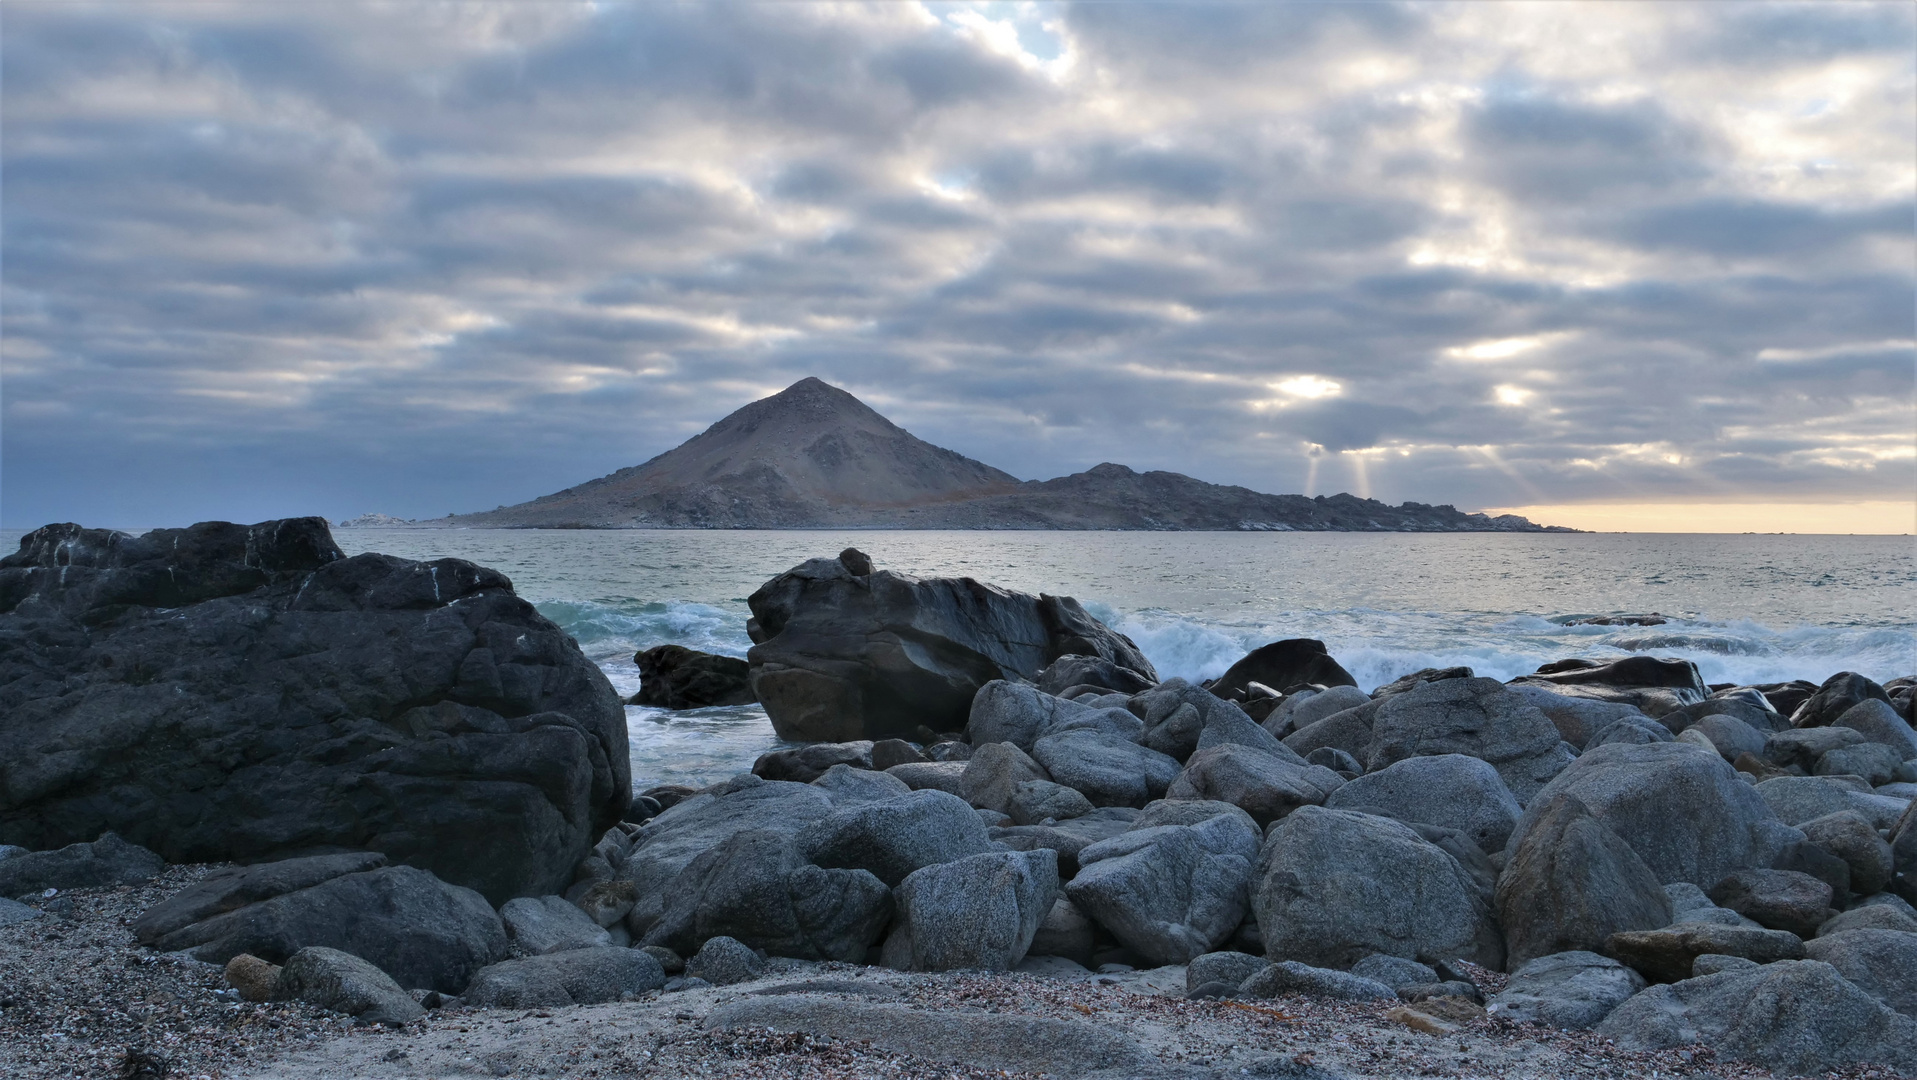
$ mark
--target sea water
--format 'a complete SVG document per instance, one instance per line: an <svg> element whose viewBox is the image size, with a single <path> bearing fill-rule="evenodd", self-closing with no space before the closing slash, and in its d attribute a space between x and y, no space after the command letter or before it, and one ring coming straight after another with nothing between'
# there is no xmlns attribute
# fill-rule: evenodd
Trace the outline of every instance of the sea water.
<svg viewBox="0 0 1917 1080"><path fill-rule="evenodd" d="M1422 667L1463 665L1504 680L1570 655L1602 660L1636 654L1695 660L1708 682L1817 681L1847 669L1880 680L1917 673L1917 542L1910 537L1620 534L1442 534L1057 532L464 530L404 528L335 530L347 552L379 551L416 559L459 557L499 569L541 612L567 630L625 698L639 688L633 653L665 642L740 657L749 648L746 599L761 583L804 560L858 546L878 567L923 576L966 576L1015 590L1070 595L1138 644L1163 677L1210 678L1255 646L1285 637L1318 637L1366 690ZM662 783L707 784L748 768L757 755L781 745L758 706L675 712L627 705L635 789ZM1568 625L1581 616L1657 611L1670 621L1656 627Z"/></svg>

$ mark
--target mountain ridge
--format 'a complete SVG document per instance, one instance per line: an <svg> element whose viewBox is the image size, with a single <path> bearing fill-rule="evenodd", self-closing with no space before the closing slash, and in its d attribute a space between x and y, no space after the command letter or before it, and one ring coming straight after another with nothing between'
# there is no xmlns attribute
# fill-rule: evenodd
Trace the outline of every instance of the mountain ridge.
<svg viewBox="0 0 1917 1080"><path fill-rule="evenodd" d="M1464 513L1451 506L1407 502L1396 507L1343 493L1333 496L1274 495L1163 471L1139 472L1113 462L1050 480L1023 481L989 465L917 438L845 391L810 376L778 393L743 406L680 445L645 462L526 502L489 511L414 522L425 526L531 528L835 528L1232 531L1575 531L1537 525L1521 517ZM382 515L366 515L365 523L395 523Z"/></svg>

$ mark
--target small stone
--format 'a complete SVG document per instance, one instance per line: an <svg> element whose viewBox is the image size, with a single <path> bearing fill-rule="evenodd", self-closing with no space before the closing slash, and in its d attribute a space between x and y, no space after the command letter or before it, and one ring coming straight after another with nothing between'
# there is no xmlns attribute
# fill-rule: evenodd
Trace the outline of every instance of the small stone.
<svg viewBox="0 0 1917 1080"><path fill-rule="evenodd" d="M652 956L660 964L662 971L672 975L685 971L686 962L679 954L666 947L654 945L644 946L640 950Z"/></svg>
<svg viewBox="0 0 1917 1080"><path fill-rule="evenodd" d="M1440 1036L1454 1033L1458 1030L1457 1026L1422 1011L1405 1006L1397 1006L1385 1012L1384 1017L1412 1029L1426 1034Z"/></svg>
<svg viewBox="0 0 1917 1080"><path fill-rule="evenodd" d="M707 940L693 957L686 961L684 969L687 977L701 979L712 985L729 985L757 978L764 971L764 961L750 948L730 937L719 936Z"/></svg>
<svg viewBox="0 0 1917 1080"><path fill-rule="evenodd" d="M275 993L282 968L247 953L241 953L229 960L224 969L224 975L228 985L238 991L242 999L251 1002L262 1002L271 1000Z"/></svg>

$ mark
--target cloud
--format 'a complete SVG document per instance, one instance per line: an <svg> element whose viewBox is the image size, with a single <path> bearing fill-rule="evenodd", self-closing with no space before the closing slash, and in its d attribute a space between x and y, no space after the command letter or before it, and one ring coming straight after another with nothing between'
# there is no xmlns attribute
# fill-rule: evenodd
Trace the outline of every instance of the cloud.
<svg viewBox="0 0 1917 1080"><path fill-rule="evenodd" d="M129 526L307 512L431 515L521 500L652 457L753 398L812 374L851 388L915 433L1030 478L1112 460L1275 491L1367 489L1378 497L1474 506L1668 499L1908 498L1913 478L1913 59L1917 20L1904 5L857 5L80 5L2 9L0 189L0 524L27 528L57 518Z"/></svg>

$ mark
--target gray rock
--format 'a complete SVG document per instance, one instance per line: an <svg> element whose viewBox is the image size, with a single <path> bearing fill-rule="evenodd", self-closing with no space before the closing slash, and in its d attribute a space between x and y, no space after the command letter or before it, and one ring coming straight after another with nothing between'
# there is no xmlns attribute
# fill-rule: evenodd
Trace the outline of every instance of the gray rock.
<svg viewBox="0 0 1917 1080"><path fill-rule="evenodd" d="M1215 800L1185 800L1167 799L1153 802L1135 814L1130 823L1130 828L1136 830L1169 825L1195 825L1217 815L1229 816L1257 833L1258 825L1248 812L1229 803Z"/></svg>
<svg viewBox="0 0 1917 1080"><path fill-rule="evenodd" d="M685 961L678 953L660 946L643 946L636 949L654 958L664 972L668 974L677 974L683 972L685 968Z"/></svg>
<svg viewBox="0 0 1917 1080"><path fill-rule="evenodd" d="M610 881L596 884L584 892L575 903L595 925L608 928L617 926L624 932L623 921L636 902L637 890L633 883L626 881Z"/></svg>
<svg viewBox="0 0 1917 1080"><path fill-rule="evenodd" d="M1329 748L1344 751L1357 760L1363 760L1372 737L1372 721L1387 699L1375 698L1366 703L1338 712L1285 735L1281 741L1294 752L1306 757L1318 749Z"/></svg>
<svg viewBox="0 0 1917 1080"><path fill-rule="evenodd" d="M1486 1011L1499 1018L1517 1022L1532 1022L1569 1030L1587 1030L1600 1024L1613 1010L1646 987L1645 980L1637 972L1615 960L1591 951L1576 950L1535 957L1514 971L1505 989L1492 997Z"/></svg>
<svg viewBox="0 0 1917 1080"><path fill-rule="evenodd" d="M1890 888L1905 901L1917 903L1917 800L1911 800L1904 812L1888 831L1888 837L1893 852L1894 874Z"/></svg>
<svg viewBox="0 0 1917 1080"><path fill-rule="evenodd" d="M657 959L640 949L598 947L563 951L497 963L479 971L461 998L463 1004L476 1007L519 1008L561 1007L604 1003L662 988L667 979Z"/></svg>
<svg viewBox="0 0 1917 1080"><path fill-rule="evenodd" d="M1128 695L1149 689L1154 681L1142 673L1102 657L1068 654L1059 657L1038 673L1034 681L1038 689L1049 694L1062 694L1071 688L1089 686Z"/></svg>
<svg viewBox="0 0 1917 1080"><path fill-rule="evenodd" d="M1372 699L1356 686L1330 686L1321 691L1304 691L1289 695L1265 721L1266 729L1275 733L1281 731L1288 732L1301 730L1336 713L1367 704Z"/></svg>
<svg viewBox="0 0 1917 1080"><path fill-rule="evenodd" d="M783 781L763 781L748 774L681 801L651 820L641 833L617 876L634 884L638 895L626 924L635 938L643 937L662 914L667 899L666 888L695 858L743 831L760 830L793 833L840 808L832 793L820 787ZM898 769L935 767L902 765Z"/></svg>
<svg viewBox="0 0 1917 1080"><path fill-rule="evenodd" d="M1776 853L1777 839L1768 827L1775 816L1763 798L1717 755L1678 743L1625 744L1612 742L1586 752L1541 791L1513 832L1509 850L1515 850L1551 796L1572 794L1599 820L1628 844L1661 881L1714 882L1735 870L1768 865Z"/></svg>
<svg viewBox="0 0 1917 1080"><path fill-rule="evenodd" d="M1098 732L1131 742L1138 742L1144 737L1144 723L1124 706L1114 707L1088 707L1083 712L1069 716L1063 716L1041 728L1038 734L1040 738L1070 731L1087 731Z"/></svg>
<svg viewBox="0 0 1917 1080"><path fill-rule="evenodd" d="M1656 930L1619 932L1606 942L1605 952L1634 968L1654 982L1675 982L1689 977L1696 957L1707 953L1742 957L1763 964L1804 957L1803 940L1785 931L1687 922Z"/></svg>
<svg viewBox="0 0 1917 1080"><path fill-rule="evenodd" d="M1031 851L1044 848L1055 852L1061 881L1071 879L1078 871L1078 854L1086 846L1127 831L1132 825L1128 819L1102 816L1109 812L1125 808L1098 808L1093 814L1057 822L1051 825L1023 826L989 829L989 835L993 841L1009 851Z"/></svg>
<svg viewBox="0 0 1917 1080"><path fill-rule="evenodd" d="M640 651L633 657L641 677L641 688L630 700L630 704L679 710L749 704L755 701L749 683L749 667L743 659L692 650L680 645L667 644Z"/></svg>
<svg viewBox="0 0 1917 1080"><path fill-rule="evenodd" d="M1740 719L1720 713L1713 713L1702 717L1684 730L1701 734L1726 761L1734 762L1740 754L1762 755L1766 747L1766 734Z"/></svg>
<svg viewBox="0 0 1917 1080"><path fill-rule="evenodd" d="M1084 795L1073 789L1050 781L1028 780L1015 785L1008 814L1017 825L1035 825L1047 820L1062 820L1082 816L1095 808Z"/></svg>
<svg viewBox="0 0 1917 1080"><path fill-rule="evenodd" d="M1852 811L1841 811L1804 822L1799 826L1811 843L1844 861L1849 868L1849 887L1854 892L1867 895L1882 891L1890 882L1894 869L1894 857L1890 845L1862 816Z"/></svg>
<svg viewBox="0 0 1917 1080"><path fill-rule="evenodd" d="M1410 959L1384 954L1372 954L1351 967L1351 974L1383 983L1396 991L1412 986L1430 985L1441 981L1433 968Z"/></svg>
<svg viewBox="0 0 1917 1080"><path fill-rule="evenodd" d="M310 887L343 875L377 869L387 864L387 857L377 852L358 852L300 858L217 870L141 914L132 925L136 939L144 945L156 945L163 937L193 923L289 892Z"/></svg>
<svg viewBox="0 0 1917 1080"><path fill-rule="evenodd" d="M1839 748L1858 745L1868 741L1862 733L1847 727L1817 727L1778 731L1767 736L1765 750L1761 756L1769 762L1782 768L1794 766L1810 770L1825 753Z"/></svg>
<svg viewBox="0 0 1917 1080"><path fill-rule="evenodd" d="M1221 813L1191 826L1172 825L1133 830L1091 845L1079 851L1080 870L1064 889L1074 906L1105 928L1123 945L1157 965L1185 963L1227 942L1245 916L1248 886L1260 843L1259 833L1239 820Z"/></svg>
<svg viewBox="0 0 1917 1080"><path fill-rule="evenodd" d="M980 855L915 871L895 891L899 919L883 950L886 965L902 970L939 971L961 969L1009 970L1022 961L1038 928L1050 912L1059 892L1056 856L1046 848L1025 852L1004 852Z"/></svg>
<svg viewBox="0 0 1917 1080"><path fill-rule="evenodd" d="M1917 1070L1917 1022L1890 1010L1822 962L1805 960L1779 962L1752 969L1729 971L1649 989L1619 1006L1596 1030L1626 1050L1670 1049L1701 1042L1710 1046L1720 1059L1748 1061L1793 1075L1827 1072L1845 1065L1867 1063L1906 1071Z"/></svg>
<svg viewBox="0 0 1917 1080"><path fill-rule="evenodd" d="M1107 1026L1090 1022L1041 1018L1011 1012L987 1013L974 1010L939 1010L899 1004L856 1001L824 995L750 997L717 1007L704 1020L707 1031L743 1030L811 1033L926 1060L975 1068L1074 1077L1110 1068L1113 1076L1147 1077L1158 1061L1133 1040Z"/></svg>
<svg viewBox="0 0 1917 1080"><path fill-rule="evenodd" d="M1213 682L1212 687L1218 694L1232 698L1242 698L1253 681L1277 691L1286 693L1299 684L1314 684L1321 687L1354 686L1356 680L1328 654L1323 642L1313 639L1285 639L1258 647L1233 664Z"/></svg>
<svg viewBox="0 0 1917 1080"><path fill-rule="evenodd" d="M1070 598L1019 594L963 578L919 578L884 570L856 575L839 559L813 559L772 579L748 597L755 645L748 652L751 686L781 738L808 742L910 736L922 726L938 731L959 730L966 722L978 691L988 681L1030 679L1063 654L1095 656L1155 679L1151 665L1128 639L1110 630Z"/></svg>
<svg viewBox="0 0 1917 1080"><path fill-rule="evenodd" d="M420 563L373 553L345 558L319 518L241 525L215 521L132 536L62 524L36 530L0 568L0 758L8 772L0 799L0 842L52 849L111 830L175 863L257 862L327 850L375 850L501 902L514 896L564 892L578 863L632 800L624 708L606 678L565 633L517 595L504 575L455 558Z"/></svg>
<svg viewBox="0 0 1917 1080"><path fill-rule="evenodd" d="M1019 783L1030 780L1048 780L1053 779L1042 765L1011 742L996 742L979 745L961 773L959 795L972 805L1008 814L1014 789Z"/></svg>
<svg viewBox="0 0 1917 1080"><path fill-rule="evenodd" d="M43 917L44 913L32 907L11 899L0 898L0 927L37 918Z"/></svg>
<svg viewBox="0 0 1917 1080"><path fill-rule="evenodd" d="M811 783L833 767L842 764L861 769L871 769L872 740L853 740L841 742L814 742L804 746L769 752L758 757L752 767L752 774L766 780Z"/></svg>
<svg viewBox="0 0 1917 1080"><path fill-rule="evenodd" d="M515 898L501 907L500 916L509 938L522 954L535 955L611 945L608 933L579 907L559 896Z"/></svg>
<svg viewBox="0 0 1917 1080"><path fill-rule="evenodd" d="M1649 719L1633 705L1562 694L1544 686L1519 683L1507 686L1510 691L1544 713L1557 728L1561 739L1574 746L1585 747L1599 733L1618 721L1630 717Z"/></svg>
<svg viewBox="0 0 1917 1080"><path fill-rule="evenodd" d="M1234 951L1221 951L1209 953L1192 958L1187 966L1186 987L1188 994L1212 983L1224 983L1235 989L1256 973L1269 966L1270 962L1262 957Z"/></svg>
<svg viewBox="0 0 1917 1080"><path fill-rule="evenodd" d="M1502 850L1523 811L1493 766L1483 760L1460 754L1410 757L1345 784L1328 797L1323 805L1333 808L1374 807L1399 820L1441 825L1465 831L1486 853Z"/></svg>
<svg viewBox="0 0 1917 1080"><path fill-rule="evenodd" d="M1130 708L1146 725L1145 735L1138 741L1150 748L1182 762L1194 752L1208 721L1220 713L1250 722L1242 708L1180 678L1168 679L1150 690L1134 696Z"/></svg>
<svg viewBox="0 0 1917 1080"><path fill-rule="evenodd" d="M1306 806L1275 824L1267 837L1255 878L1253 908L1270 957L1343 968L1375 952L1407 957L1462 957L1495 969L1502 966L1502 941L1478 886L1453 857L1404 824L1374 815Z"/></svg>
<svg viewBox="0 0 1917 1080"><path fill-rule="evenodd" d="M1850 785L1841 778L1825 776L1782 776L1759 782L1754 789L1781 821L1794 826L1834 813L1847 810L1855 811L1875 829L1887 829L1893 825L1909 804L1905 801L1873 794L1864 784Z"/></svg>
<svg viewBox="0 0 1917 1080"><path fill-rule="evenodd" d="M872 752L872 769L881 772L895 765L910 763L920 763L932 760L919 745L902 739L892 738L874 741Z"/></svg>
<svg viewBox="0 0 1917 1080"><path fill-rule="evenodd" d="M4 844L0 844L0 861L19 855L29 854L29 849L16 845Z"/></svg>
<svg viewBox="0 0 1917 1080"><path fill-rule="evenodd" d="M1386 700L1372 721L1372 738L1361 758L1372 773L1410 757L1460 753L1491 763L1520 804L1526 804L1544 784L1574 758L1572 752L1563 745L1557 728L1540 710L1495 680L1472 678L1427 683Z"/></svg>
<svg viewBox="0 0 1917 1080"><path fill-rule="evenodd" d="M666 905L661 916L639 940L642 945L660 945L686 956L712 937L727 936L778 956L860 962L891 916L890 894L885 884L866 869L824 869L806 861L791 833L754 829L737 834L691 861L665 887Z"/></svg>
<svg viewBox="0 0 1917 1080"><path fill-rule="evenodd" d="M1517 965L1551 954L1602 949L1614 932L1657 929L1671 922L1672 906L1656 876L1631 847L1595 817L1574 795L1558 794L1539 806L1539 815L1522 842L1514 848L1498 880L1495 903L1505 937L1508 964Z"/></svg>
<svg viewBox="0 0 1917 1080"><path fill-rule="evenodd" d="M1520 677L1512 682L1546 687L1557 693L1633 705L1648 716L1659 718L1672 711L1707 699L1710 692L1694 664L1688 661L1656 658L1639 655L1599 665L1567 667L1553 672Z"/></svg>
<svg viewBox="0 0 1917 1080"><path fill-rule="evenodd" d="M1027 684L996 678L984 684L972 700L965 729L968 738L977 746L1006 742L1029 754L1041 730L1062 717L1073 718L1093 710Z"/></svg>
<svg viewBox="0 0 1917 1080"><path fill-rule="evenodd" d="M325 1010L351 1015L365 1023L403 1024L424 1014L425 1010L382 969L357 956L335 949L315 946L303 948L287 959L280 972L274 995L282 1000L299 1000Z"/></svg>
<svg viewBox="0 0 1917 1080"><path fill-rule="evenodd" d="M885 774L903 781L910 790L940 790L963 797L963 774L969 762L968 758L962 760L940 761L901 764L887 769Z"/></svg>
<svg viewBox="0 0 1917 1080"><path fill-rule="evenodd" d="M1785 930L1804 938L1813 937L1817 928L1835 914L1831 907L1832 889L1827 883L1807 874L1788 870L1754 869L1735 872L1716 882L1707 892L1713 901L1771 929Z"/></svg>
<svg viewBox="0 0 1917 1080"><path fill-rule="evenodd" d="M1094 924L1066 898L1060 897L1054 903L1036 932L1028 949L1028 958L1035 956L1049 956L1066 958L1088 969L1093 966L1094 938Z"/></svg>
<svg viewBox="0 0 1917 1080"><path fill-rule="evenodd" d="M915 790L901 778L887 773L841 763L832 766L809 784L827 792L835 804L842 805L852 802L873 802L890 799Z"/></svg>
<svg viewBox="0 0 1917 1080"><path fill-rule="evenodd" d="M1705 701L1673 710L1658 719L1673 731L1687 730L1709 716L1720 716L1737 721L1753 729L1762 737L1776 731L1789 730L1788 720L1778 714L1761 693L1753 689L1726 692L1728 696L1714 695Z"/></svg>
<svg viewBox="0 0 1917 1080"><path fill-rule="evenodd" d="M1867 698L1848 709L1832 722L1833 726L1852 729L1862 733L1870 742L1887 745L1900 760L1917 759L1917 731L1887 703L1873 698Z"/></svg>
<svg viewBox="0 0 1917 1080"><path fill-rule="evenodd" d="M1909 1017L1917 1017L1917 933L1890 929L1855 928L1821 935L1805 944L1808 959L1829 963L1846 979L1890 1008Z"/></svg>
<svg viewBox="0 0 1917 1080"><path fill-rule="evenodd" d="M166 952L190 950L195 959L220 965L243 952L280 964L304 948L320 946L352 954L372 963L403 985L459 994L476 970L505 957L509 943L500 918L482 896L474 890L443 882L427 872L408 866L393 866L340 876L195 922L160 936L152 946Z"/></svg>
<svg viewBox="0 0 1917 1080"><path fill-rule="evenodd" d="M1888 696L1884 688L1866 677L1853 672L1841 672L1832 676L1794 711L1791 718L1792 727L1807 728L1831 725L1850 709L1866 700L1875 699L1888 704Z"/></svg>
<svg viewBox="0 0 1917 1080"><path fill-rule="evenodd" d="M1700 886L1689 882L1674 882L1663 885L1666 896L1670 903L1674 919L1680 920L1691 911L1714 908L1716 906Z"/></svg>
<svg viewBox="0 0 1917 1080"><path fill-rule="evenodd" d="M828 869L864 869L889 886L896 886L914 870L994 850L985 826L965 800L941 791L917 791L886 800L845 808L812 823L797 836L798 849L808 861Z"/></svg>
<svg viewBox="0 0 1917 1080"><path fill-rule="evenodd" d="M1363 766L1350 754L1334 747L1324 746L1311 751L1305 760L1307 764L1319 766L1330 769L1349 779L1353 779L1363 773Z"/></svg>
<svg viewBox="0 0 1917 1080"><path fill-rule="evenodd" d="M702 979L714 986L731 985L757 978L765 970L765 963L754 950L733 938L721 935L708 939L685 964L685 974L689 977Z"/></svg>
<svg viewBox="0 0 1917 1080"><path fill-rule="evenodd" d="M1249 977L1240 985L1239 996L1260 999L1292 994L1324 997L1353 1001L1395 1001L1399 997L1393 988L1380 982L1342 971L1311 966L1295 961L1282 961L1269 964Z"/></svg>
<svg viewBox="0 0 1917 1080"><path fill-rule="evenodd" d="M113 832L107 832L91 843L76 843L51 851L30 852L0 861L0 895L12 897L49 889L69 889L143 883L158 875L165 867L165 860L150 850L127 842Z"/></svg>
<svg viewBox="0 0 1917 1080"><path fill-rule="evenodd" d="M1689 728L1677 735L1674 741L1696 746L1713 753L1718 753L1717 746L1702 732L1693 728Z"/></svg>
<svg viewBox="0 0 1917 1080"><path fill-rule="evenodd" d="M1583 749L1588 752L1598 746L1614 743L1637 745L1675 741L1669 730L1655 720L1641 714L1634 707L1630 707L1632 715L1624 716L1599 729L1584 745Z"/></svg>
<svg viewBox="0 0 1917 1080"><path fill-rule="evenodd" d="M1206 718L1194 748L1195 753L1211 747L1230 744L1243 746L1281 759L1296 765L1305 765L1304 760L1287 747L1272 733L1252 720L1233 704L1230 708L1215 708Z"/></svg>
<svg viewBox="0 0 1917 1080"><path fill-rule="evenodd" d="M1693 962L1691 978L1699 978L1726 971L1738 971L1755 969L1761 966L1755 961L1741 957L1713 954L1704 954L1697 957Z"/></svg>
<svg viewBox="0 0 1917 1080"><path fill-rule="evenodd" d="M1294 755L1282 757L1246 745L1226 743L1197 750L1163 793L1171 800L1212 800L1239 806L1262 825L1286 816L1300 806L1321 804L1346 781L1328 769L1304 763Z"/></svg>
<svg viewBox="0 0 1917 1080"><path fill-rule="evenodd" d="M1861 777L1872 786L1891 783L1900 773L1901 759L1896 751L1883 743L1868 742L1833 750L1820 757L1812 770L1815 775L1824 776L1836 775Z"/></svg>
<svg viewBox="0 0 1917 1080"><path fill-rule="evenodd" d="M1894 931L1917 934L1917 916L1910 913L1907 905L1902 908L1880 904L1853 908L1834 916L1818 928L1816 936L1820 938L1847 931L1866 929Z"/></svg>
<svg viewBox="0 0 1917 1080"><path fill-rule="evenodd" d="M1120 806L1139 807L1166 794L1167 787L1179 773L1178 761L1162 753L1112 735L1090 731L1071 731L1038 739L1033 756L1051 774L1049 778L1083 793L1095 806Z"/></svg>

